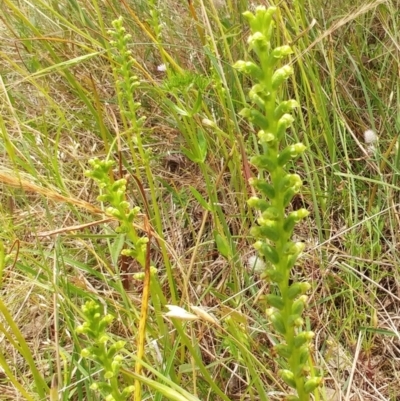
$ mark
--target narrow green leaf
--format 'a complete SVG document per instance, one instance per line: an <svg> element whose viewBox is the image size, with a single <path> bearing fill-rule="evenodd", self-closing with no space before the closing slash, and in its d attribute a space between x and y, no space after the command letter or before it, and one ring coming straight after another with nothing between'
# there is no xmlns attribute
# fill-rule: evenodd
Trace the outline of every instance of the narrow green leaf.
<svg viewBox="0 0 400 401"><path fill-rule="evenodd" d="M197 142L200 160L203 164L205 160L207 155L207 142L203 130L199 129L197 133Z"/></svg>
<svg viewBox="0 0 400 401"><path fill-rule="evenodd" d="M202 105L203 100L202 93L200 90L197 92L197 96L196 101L190 114L193 116L199 111Z"/></svg>
<svg viewBox="0 0 400 401"><path fill-rule="evenodd" d="M226 238L221 235L217 232L214 232L214 236L216 243L218 252L225 258L229 260L232 256L231 248Z"/></svg>
<svg viewBox="0 0 400 401"><path fill-rule="evenodd" d="M202 196L195 188L190 186L189 188L191 192L195 198L203 208L204 209L210 212L211 211L211 207L210 206Z"/></svg>

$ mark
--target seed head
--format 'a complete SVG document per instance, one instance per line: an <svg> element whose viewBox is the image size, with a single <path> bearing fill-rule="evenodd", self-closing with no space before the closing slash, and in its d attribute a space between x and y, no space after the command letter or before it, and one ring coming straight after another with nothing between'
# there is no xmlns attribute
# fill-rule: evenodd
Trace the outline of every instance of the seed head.
<svg viewBox="0 0 400 401"><path fill-rule="evenodd" d="M365 143L370 145L374 144L377 140L378 138L376 134L373 130L369 129L364 132L364 137Z"/></svg>

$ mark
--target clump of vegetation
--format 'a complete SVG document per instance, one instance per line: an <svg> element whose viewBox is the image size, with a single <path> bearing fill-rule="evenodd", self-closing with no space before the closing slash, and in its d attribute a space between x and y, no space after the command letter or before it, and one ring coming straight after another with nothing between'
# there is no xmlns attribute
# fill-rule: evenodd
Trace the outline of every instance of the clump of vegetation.
<svg viewBox="0 0 400 401"><path fill-rule="evenodd" d="M287 213L287 209L293 198L300 190L302 183L299 174L291 174L286 171L286 166L304 153L305 147L301 142L281 148L286 132L294 120L290 112L299 105L293 100L279 100L278 95L281 85L292 75L293 70L289 65L279 66L279 61L293 52L289 46L271 47L271 38L274 28L273 16L276 11L275 7L268 8L258 7L254 15L250 12L245 13L251 28L251 34L248 40L250 50L254 50L259 60L259 66L251 61L239 61L234 65L237 69L251 76L254 85L248 93L253 107L245 108L240 113L259 129L258 134L259 142L262 148L261 154L252 158L251 163L259 169L262 177L251 179L251 183L264 197L251 197L249 204L260 211L260 216L257 220L258 225L253 228L251 232L258 240L254 246L268 263L263 275L267 280L277 286L279 293L266 295L266 299L271 308L267 310L267 315L277 333L282 337L283 341L275 346L277 354L285 360L287 368L280 370L280 374L285 383L297 391L297 396L291 396L290 400L308 400L310 395L321 383L321 377L308 377L312 369L309 365L310 361L310 341L314 336L313 331L304 331L304 322L302 315L308 299L305 294L312 286L307 282L291 282L291 271L304 248L304 243L291 241L296 223L308 216L309 212L304 208ZM265 171L269 176L268 182L263 175Z"/></svg>
<svg viewBox="0 0 400 401"><path fill-rule="evenodd" d="M399 392L397 352L398 233L399 112L398 108L399 14L394 3L380 0L367 4L360 0L323 7L317 2L280 2L267 9L242 1L115 1L79 0L75 2L41 0L31 3L3 0L0 5L0 104L0 177L1 185L0 276L0 333L4 337L0 354L0 387L5 399L50 400L198 399L336 399L356 393L363 399L395 399Z"/></svg>

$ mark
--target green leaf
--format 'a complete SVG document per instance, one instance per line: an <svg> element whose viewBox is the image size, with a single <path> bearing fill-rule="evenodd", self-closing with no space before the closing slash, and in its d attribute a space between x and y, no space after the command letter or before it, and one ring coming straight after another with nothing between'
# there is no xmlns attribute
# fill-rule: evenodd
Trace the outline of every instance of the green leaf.
<svg viewBox="0 0 400 401"><path fill-rule="evenodd" d="M110 245L110 253L111 259L114 265L118 265L118 261L125 243L126 237L124 234L119 234L116 238L114 242Z"/></svg>
<svg viewBox="0 0 400 401"><path fill-rule="evenodd" d="M189 187L189 189L195 198L203 208L204 209L210 212L212 210L210 206L198 191L193 187Z"/></svg>
<svg viewBox="0 0 400 401"><path fill-rule="evenodd" d="M217 232L214 232L214 236L217 247L218 252L225 258L229 260L232 256L231 248L226 238L221 235Z"/></svg>
<svg viewBox="0 0 400 401"><path fill-rule="evenodd" d="M191 112L190 111L191 116L193 116L200 110L202 103L203 99L202 97L202 93L200 90L197 92L197 96L196 101Z"/></svg>
<svg viewBox="0 0 400 401"><path fill-rule="evenodd" d="M190 113L183 109L179 107L175 104L172 102L167 102L172 109L179 115L187 117L190 117Z"/></svg>
<svg viewBox="0 0 400 401"><path fill-rule="evenodd" d="M7 327L0 323L0 332L6 336L8 340L23 357L28 365L36 387L36 392L41 399L45 399L49 389L46 382L38 368L36 366L34 357L25 339L4 302L0 299L0 313L5 322L9 326ZM0 365L5 369L8 365L4 361L0 361Z"/></svg>
<svg viewBox="0 0 400 401"><path fill-rule="evenodd" d="M197 138L198 152L200 159L201 163L204 163L205 160L207 155L207 143L203 130L199 129L197 133Z"/></svg>
<svg viewBox="0 0 400 401"><path fill-rule="evenodd" d="M182 153L189 159L193 162L195 163L199 163L200 161L200 159L197 154L196 154L190 150L185 148L182 148Z"/></svg>
<svg viewBox="0 0 400 401"><path fill-rule="evenodd" d="M279 373L285 383L289 386L295 389L296 387L296 383L294 375L290 370L288 370L284 369L286 370L281 370Z"/></svg>
<svg viewBox="0 0 400 401"><path fill-rule="evenodd" d="M177 386L175 390L171 385L166 385L159 382L146 377L142 375L138 375L135 373L130 371L128 372L123 370L125 374L127 374L158 392L168 399L174 401L200 401L196 396Z"/></svg>

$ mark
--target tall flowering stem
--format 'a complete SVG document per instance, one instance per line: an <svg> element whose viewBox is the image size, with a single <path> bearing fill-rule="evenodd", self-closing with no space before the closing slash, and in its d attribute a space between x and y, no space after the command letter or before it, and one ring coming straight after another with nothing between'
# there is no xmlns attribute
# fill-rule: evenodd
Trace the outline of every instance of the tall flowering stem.
<svg viewBox="0 0 400 401"><path fill-rule="evenodd" d="M121 382L119 376L123 361L122 353L125 346L125 341L118 341L111 344L111 338L107 331L114 318L111 314L104 315L99 304L92 300L87 302L83 305L82 310L85 320L83 324L76 329L77 333L86 335L89 343L89 346L81 351L82 357L91 359L103 368L99 374L100 377L91 385L91 389L99 392L106 401L125 401L129 399L134 390L134 386L128 386L121 389Z"/></svg>
<svg viewBox="0 0 400 401"><path fill-rule="evenodd" d="M304 243L291 241L295 224L309 215L308 211L304 209L293 211L287 210L294 195L299 192L302 182L299 175L288 173L286 169L287 163L295 161L307 148L301 143L285 146L283 142L286 131L294 120L290 112L299 105L295 100L278 100L278 91L294 71L290 65L281 65L280 60L292 53L290 46L271 47L271 37L275 24L272 16L276 13L276 7L258 7L254 13L244 12L251 29L251 34L248 40L249 49L257 55L258 63L251 61L239 61L233 66L251 77L254 84L249 92L250 104L240 113L258 128L258 136L261 152L250 160L260 171L259 177L251 180L251 185L260 192L260 196L251 198L248 203L259 211L258 225L252 228L251 234L257 239L255 246L259 253L267 262L263 277L275 285L276 293L269 294L266 298L270 307L266 313L274 329L279 335L280 343L276 345L276 352L282 359L283 369L279 371L282 379L293 390L287 395L287 400L310 400L310 394L321 384L322 378L314 376L314 370L311 365L310 348L314 332L305 331L302 314L307 302L306 292L311 288L308 282L290 282L291 271L304 248Z"/></svg>

